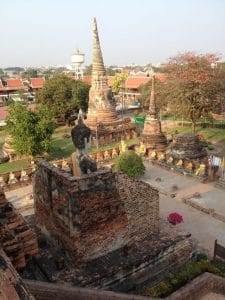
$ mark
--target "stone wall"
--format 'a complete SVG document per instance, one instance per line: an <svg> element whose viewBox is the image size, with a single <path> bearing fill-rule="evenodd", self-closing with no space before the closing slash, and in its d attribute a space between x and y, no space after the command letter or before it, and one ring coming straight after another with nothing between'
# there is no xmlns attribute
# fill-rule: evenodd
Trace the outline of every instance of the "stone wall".
<svg viewBox="0 0 225 300"><path fill-rule="evenodd" d="M145 182L134 179L125 175L121 173L117 173L116 177L117 179L117 187L124 202L125 208L127 214L129 231L129 239L133 241L142 239L153 234L159 234L159 198L158 191Z"/></svg>
<svg viewBox="0 0 225 300"><path fill-rule="evenodd" d="M117 174L106 168L101 168L96 172L80 177L74 177L63 170L55 167L44 161L38 163L37 169L34 182L34 190L35 212L37 224L52 237L58 241L62 240L73 254L74 258L80 260L89 260L120 248L135 241L151 235L158 233L159 223L159 200L158 191L154 189L148 184L132 179L125 175Z"/></svg>
<svg viewBox="0 0 225 300"><path fill-rule="evenodd" d="M34 190L35 212L37 224L49 232L53 238L66 244L66 248L71 250L75 259L85 260L96 257L100 253L103 255L108 252L123 246L127 243L126 233L127 231L127 218L125 213L124 206L116 187L115 174L109 169L103 168L94 173L80 177L74 177L62 170L42 161L38 163L37 169L34 182Z"/></svg>
<svg viewBox="0 0 225 300"><path fill-rule="evenodd" d="M216 275L207 272L199 276L183 287L166 298L166 299L171 300L191 300L195 299L198 300L202 297L210 293L216 293L221 295L225 295L225 278L220 277ZM213 297L212 300L214 299Z"/></svg>
<svg viewBox="0 0 225 300"><path fill-rule="evenodd" d="M25 267L28 260L38 252L38 248L37 239L35 234L28 224L12 205L12 204L8 202L5 196L4 192L0 191L0 243L16 269L21 269Z"/></svg>
<svg viewBox="0 0 225 300"><path fill-rule="evenodd" d="M21 279L13 267L8 258L5 254L4 252L0 247L0 299L5 300L5 299L12 300L34 300L34 299L27 288L27 287Z"/></svg>
<svg viewBox="0 0 225 300"><path fill-rule="evenodd" d="M71 300L101 300L150 300L154 298L131 295L121 294L108 291L75 287L67 287L64 285L59 285L53 284L34 281L26 280L26 283L31 291L34 295L36 300L47 300L51 299L60 300L66 300L64 299Z"/></svg>

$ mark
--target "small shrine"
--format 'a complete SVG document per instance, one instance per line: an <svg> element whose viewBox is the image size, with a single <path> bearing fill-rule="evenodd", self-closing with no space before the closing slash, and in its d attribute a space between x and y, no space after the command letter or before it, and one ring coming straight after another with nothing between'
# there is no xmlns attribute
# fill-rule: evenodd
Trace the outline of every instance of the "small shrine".
<svg viewBox="0 0 225 300"><path fill-rule="evenodd" d="M156 105L154 91L154 75L152 78L152 82L150 98L149 110L146 117L146 121L145 122L143 131L141 135L141 140L145 145L149 153L153 150L157 152L165 152L165 151L167 147L167 142L166 138L161 129L161 123L159 119L158 121Z"/></svg>
<svg viewBox="0 0 225 300"><path fill-rule="evenodd" d="M207 154L207 153L202 143L199 138L195 135L191 133L184 133L182 134L174 135L172 143L170 147L170 155L174 158L180 160L180 159L193 160L206 158Z"/></svg>
<svg viewBox="0 0 225 300"><path fill-rule="evenodd" d="M89 93L89 101L87 118L86 122L87 126L91 129L93 143L97 143L96 140L98 140L98 144L101 145L106 143L115 142L119 141L123 139L126 140L131 139L136 136L135 130L135 126L131 124L131 121L129 117L122 118L118 118L113 97L112 92L108 85L108 82L104 65L103 60L98 33L96 20L94 17L93 24L93 48L92 71L92 80L91 87Z"/></svg>

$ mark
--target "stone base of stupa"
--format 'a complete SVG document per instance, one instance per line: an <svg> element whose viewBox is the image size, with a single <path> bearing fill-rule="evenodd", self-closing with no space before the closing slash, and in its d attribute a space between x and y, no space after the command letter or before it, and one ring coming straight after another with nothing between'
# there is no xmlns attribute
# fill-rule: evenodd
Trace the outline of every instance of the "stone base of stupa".
<svg viewBox="0 0 225 300"><path fill-rule="evenodd" d="M111 123L119 120L116 112L114 109L108 108L110 109L103 109L101 110L99 109L95 111L88 112L87 118L85 122L85 123L91 130L95 130L96 126L96 124L107 123Z"/></svg>
<svg viewBox="0 0 225 300"><path fill-rule="evenodd" d="M108 122L106 121L92 124L88 122L85 123L90 127L92 135L92 144L96 145L98 140L98 145L102 145L110 143L119 142L122 140L129 140L136 137L135 127L131 122L130 118L120 118L122 119L117 119L114 121L112 120ZM90 119L88 120L86 121L90 121Z"/></svg>
<svg viewBox="0 0 225 300"><path fill-rule="evenodd" d="M170 152L171 156L175 158L176 159L191 159L189 160L198 159L202 159L207 157L207 153L201 142L197 136L191 133L185 133L183 134L179 134L173 137L173 140L170 148L171 148Z"/></svg>
<svg viewBox="0 0 225 300"><path fill-rule="evenodd" d="M155 134L148 135L146 134L142 134L141 136L141 140L145 145L148 150L154 150L157 152L165 152L167 148L167 141L165 135L162 133L157 133Z"/></svg>
<svg viewBox="0 0 225 300"><path fill-rule="evenodd" d="M154 150L157 152L163 152L166 150L167 146L167 140L164 134L162 133L161 128L161 123L159 120L155 119L147 119L145 124L144 127L143 131L141 135L141 141L145 144L146 148L150 150Z"/></svg>

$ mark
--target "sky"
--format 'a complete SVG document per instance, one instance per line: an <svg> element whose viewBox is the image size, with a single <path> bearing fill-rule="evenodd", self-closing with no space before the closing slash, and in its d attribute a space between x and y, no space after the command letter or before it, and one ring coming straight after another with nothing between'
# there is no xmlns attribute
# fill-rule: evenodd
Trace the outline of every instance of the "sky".
<svg viewBox="0 0 225 300"><path fill-rule="evenodd" d="M198 53L213 53L220 54L225 60L225 0L110 0L7 0L0 0L0 35L1 39L0 54L0 68L15 66L28 67L34 67L51 65L70 64L72 51L78 49L85 54L85 64L91 64L92 46L92 22L93 16L97 18L99 34L105 65L147 64L151 63L155 65L165 62L170 57L182 52L191 51Z"/></svg>

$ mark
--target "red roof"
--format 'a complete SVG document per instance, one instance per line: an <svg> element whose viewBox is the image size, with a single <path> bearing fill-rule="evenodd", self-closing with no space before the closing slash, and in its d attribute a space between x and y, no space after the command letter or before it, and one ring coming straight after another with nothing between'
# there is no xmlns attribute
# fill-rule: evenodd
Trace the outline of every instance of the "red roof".
<svg viewBox="0 0 225 300"><path fill-rule="evenodd" d="M84 75L83 77L83 81L89 84L91 84L91 80L92 76L90 75Z"/></svg>
<svg viewBox="0 0 225 300"><path fill-rule="evenodd" d="M111 86L112 86L112 84L114 76L108 76L108 85Z"/></svg>
<svg viewBox="0 0 225 300"><path fill-rule="evenodd" d="M145 84L150 81L151 78L149 77L142 77L137 76L133 77L128 77L125 84L125 88L132 89L138 89L140 86Z"/></svg>
<svg viewBox="0 0 225 300"><path fill-rule="evenodd" d="M30 78L30 87L33 88L42 88L45 82L45 78Z"/></svg>
<svg viewBox="0 0 225 300"><path fill-rule="evenodd" d="M5 120L7 116L8 113L6 105L5 107L0 107L0 120ZM36 103L30 103L29 105L28 103L28 108L33 111L33 109L34 111L36 107Z"/></svg>
<svg viewBox="0 0 225 300"><path fill-rule="evenodd" d="M0 107L0 120L5 120L7 116L7 107Z"/></svg>
<svg viewBox="0 0 225 300"><path fill-rule="evenodd" d="M7 89L10 90L14 90L23 89L24 87L22 79L7 79Z"/></svg>
<svg viewBox="0 0 225 300"><path fill-rule="evenodd" d="M2 83L1 78L0 81L0 91L4 91L5 89L5 88Z"/></svg>
<svg viewBox="0 0 225 300"><path fill-rule="evenodd" d="M83 81L89 84L91 84L92 76L90 75L86 75L84 76L83 77ZM107 76L108 80L108 85L111 86L112 84L112 83L114 76Z"/></svg>

